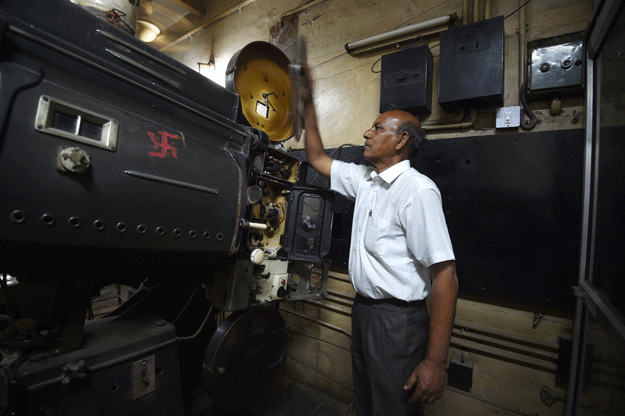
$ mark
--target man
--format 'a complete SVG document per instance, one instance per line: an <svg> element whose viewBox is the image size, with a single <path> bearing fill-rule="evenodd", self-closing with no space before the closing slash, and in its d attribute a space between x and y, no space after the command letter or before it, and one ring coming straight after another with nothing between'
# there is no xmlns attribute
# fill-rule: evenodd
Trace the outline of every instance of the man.
<svg viewBox="0 0 625 416"><path fill-rule="evenodd" d="M349 274L357 294L352 311L352 361L355 408L359 416L394 416L423 414L421 403L432 403L443 396L447 355L454 318L458 287L454 256L442 208L440 192L431 180L410 167L409 159L424 138L417 118L404 111L392 111L381 114L364 134L364 156L374 167L369 168L334 160L325 154L318 128L312 94L312 79L310 71L306 69L305 145L308 162L319 172L330 179L331 188L355 202L349 264ZM431 294L431 310L429 320L424 298Z"/></svg>

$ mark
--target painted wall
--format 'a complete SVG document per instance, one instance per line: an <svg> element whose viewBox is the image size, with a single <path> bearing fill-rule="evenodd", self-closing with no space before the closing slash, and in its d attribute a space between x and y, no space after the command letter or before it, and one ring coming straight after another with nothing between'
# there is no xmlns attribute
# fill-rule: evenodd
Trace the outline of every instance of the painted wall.
<svg viewBox="0 0 625 416"><path fill-rule="evenodd" d="M380 82L378 59L393 48L364 56L350 56L344 48L346 43L444 15L455 13L463 24L497 16L511 16L505 19L505 83L504 106L519 106L520 63L527 42L585 30L592 13L592 0L532 0L524 9L513 14L526 1L422 0L324 0L291 16L297 18L290 29L307 38L309 62L315 79L315 98L322 136L326 147L331 148L347 143L362 144L362 134L379 114ZM556 381L556 358L559 338L571 336L573 311L562 311L460 296L450 359L473 365L473 387L468 389L449 386L442 400L425 409L428 415L560 415L564 414L565 383ZM330 297L324 301L284 303L281 307L292 330L287 374L301 381L324 389L347 402L351 401L351 366L349 350L350 308L354 292L345 275L334 270L329 283ZM284 29L281 19L284 14L304 5L307 1L257 0L224 19L220 20L168 49L166 53L197 71L199 62L215 61L215 68L208 76L224 86L226 66L232 55L252 41L272 41L272 36ZM563 98L561 114L550 116L550 100L531 102L540 122L534 131L583 128L583 97ZM429 139L495 134L495 108L477 109L477 118L471 128L434 130L428 133ZM434 56L433 113L421 119L423 124L457 118L457 114L447 114L437 105L438 65L438 36L434 34L425 38ZM233 1L216 2L212 13L216 14L237 3ZM287 148L299 149L303 145L292 140L284 143ZM468 111L463 120L469 121Z"/></svg>

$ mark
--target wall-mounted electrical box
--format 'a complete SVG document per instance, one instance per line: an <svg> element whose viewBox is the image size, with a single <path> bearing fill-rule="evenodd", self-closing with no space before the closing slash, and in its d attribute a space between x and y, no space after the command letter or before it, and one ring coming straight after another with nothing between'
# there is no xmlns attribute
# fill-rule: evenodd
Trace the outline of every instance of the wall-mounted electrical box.
<svg viewBox="0 0 625 416"><path fill-rule="evenodd" d="M456 357L452 357L449 364L448 375L448 382L450 386L466 390L470 390L472 387L474 364L467 360Z"/></svg>
<svg viewBox="0 0 625 416"><path fill-rule="evenodd" d="M535 41L528 44L528 94L533 95L549 94L554 92L563 93L578 93L583 90L584 78L584 63L583 43L581 39L581 34L571 34L548 39Z"/></svg>
<svg viewBox="0 0 625 416"><path fill-rule="evenodd" d="M414 114L431 113L432 87L432 53L427 45L417 46L382 56L381 65L381 80L380 113L391 110L404 110Z"/></svg>
<svg viewBox="0 0 625 416"><path fill-rule="evenodd" d="M443 31L440 36L439 91L439 103L445 111L456 111L461 107L503 107L504 85L503 81L504 71L504 31L503 16L498 17Z"/></svg>

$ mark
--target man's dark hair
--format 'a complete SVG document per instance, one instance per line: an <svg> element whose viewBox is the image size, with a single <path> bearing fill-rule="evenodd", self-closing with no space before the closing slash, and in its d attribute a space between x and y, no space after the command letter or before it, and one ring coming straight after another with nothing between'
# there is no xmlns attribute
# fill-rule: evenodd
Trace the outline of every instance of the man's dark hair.
<svg viewBox="0 0 625 416"><path fill-rule="evenodd" d="M405 121L398 126L396 130L396 134L402 134L403 132L407 132L409 136L408 141L409 158L412 158L420 147L426 140L425 135L423 131L419 126L414 123L410 121Z"/></svg>

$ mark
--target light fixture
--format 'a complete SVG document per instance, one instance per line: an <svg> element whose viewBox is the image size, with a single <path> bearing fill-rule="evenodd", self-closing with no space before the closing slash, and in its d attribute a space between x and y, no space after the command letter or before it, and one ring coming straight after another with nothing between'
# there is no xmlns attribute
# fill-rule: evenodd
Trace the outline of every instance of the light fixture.
<svg viewBox="0 0 625 416"><path fill-rule="evenodd" d="M446 15L426 21L377 35L357 41L345 44L345 48L349 54L356 54L365 52L394 43L400 40L410 39L410 36L414 37L418 33L440 26L452 23L456 18L455 14Z"/></svg>
<svg viewBox="0 0 625 416"><path fill-rule="evenodd" d="M160 29L155 25L149 22L142 20L137 20L137 37L141 40L147 43L152 42L160 33Z"/></svg>

